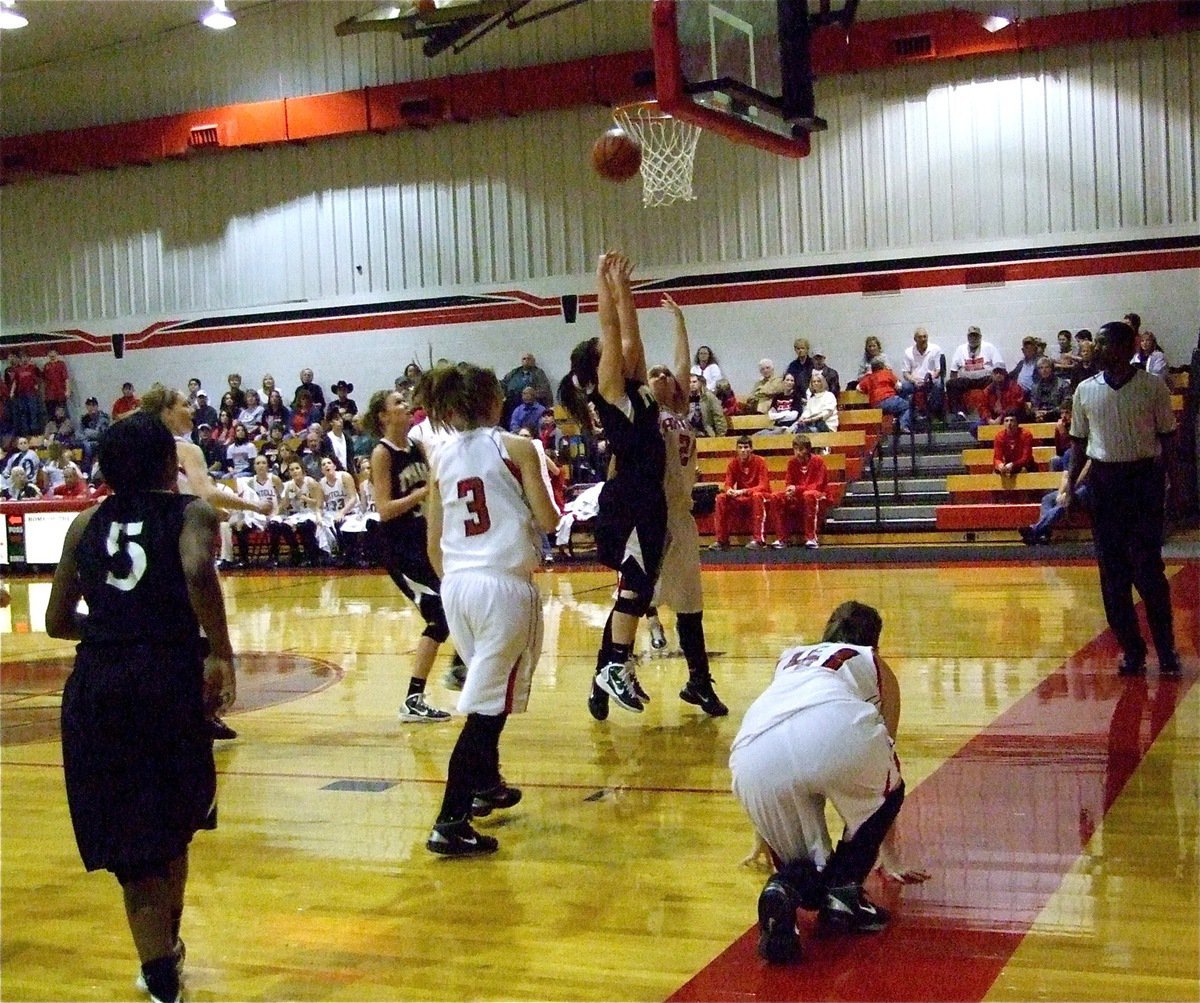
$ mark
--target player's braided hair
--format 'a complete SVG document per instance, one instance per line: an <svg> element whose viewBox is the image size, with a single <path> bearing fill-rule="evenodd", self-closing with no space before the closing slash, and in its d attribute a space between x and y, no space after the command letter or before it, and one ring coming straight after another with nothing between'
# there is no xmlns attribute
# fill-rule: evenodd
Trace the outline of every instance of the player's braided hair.
<svg viewBox="0 0 1200 1003"><path fill-rule="evenodd" d="M831 614L825 628L822 640L826 642L841 642L872 647L876 646L882 631L883 621L878 611L873 607L854 601L847 601L838 606Z"/></svg>
<svg viewBox="0 0 1200 1003"><path fill-rule="evenodd" d="M494 405L503 400L503 392L494 370L464 362L457 365L435 367L422 375L417 396L428 412L431 421L434 425L465 430L493 424Z"/></svg>

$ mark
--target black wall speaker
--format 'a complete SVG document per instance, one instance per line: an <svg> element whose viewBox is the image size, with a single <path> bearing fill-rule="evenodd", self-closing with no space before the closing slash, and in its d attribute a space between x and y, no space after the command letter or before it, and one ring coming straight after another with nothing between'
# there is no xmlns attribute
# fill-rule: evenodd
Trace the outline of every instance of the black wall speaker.
<svg viewBox="0 0 1200 1003"><path fill-rule="evenodd" d="M578 294L564 294L561 298L561 307L565 323L570 324L574 324L576 320L578 305Z"/></svg>
<svg viewBox="0 0 1200 1003"><path fill-rule="evenodd" d="M122 333L113 333L111 337L112 350L114 358L119 360L123 358L125 345L125 335Z"/></svg>

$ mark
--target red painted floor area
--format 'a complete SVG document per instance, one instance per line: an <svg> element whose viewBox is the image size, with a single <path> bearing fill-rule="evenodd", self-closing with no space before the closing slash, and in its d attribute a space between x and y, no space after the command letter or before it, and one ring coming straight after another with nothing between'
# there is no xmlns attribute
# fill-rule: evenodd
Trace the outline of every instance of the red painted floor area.
<svg viewBox="0 0 1200 1003"><path fill-rule="evenodd" d="M895 911L893 921L884 934L822 939L813 935L811 914L800 912L805 959L796 965L768 966L756 956L757 928L752 928L672 996L673 1001L762 1000L977 1001L985 995L1197 677L1200 567L1190 564L1171 579L1176 636L1186 669L1181 679L1159 679L1153 666L1147 678L1122 680L1114 672L1119 648L1107 630L1009 709L908 794L901 816L905 845L913 847L912 859L934 875L928 883L902 888L867 885L875 900Z"/></svg>

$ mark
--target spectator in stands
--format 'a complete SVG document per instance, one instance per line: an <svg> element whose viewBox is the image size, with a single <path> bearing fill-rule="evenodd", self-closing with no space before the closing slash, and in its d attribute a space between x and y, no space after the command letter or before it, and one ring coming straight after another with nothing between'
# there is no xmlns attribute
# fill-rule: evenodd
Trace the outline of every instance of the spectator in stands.
<svg viewBox="0 0 1200 1003"><path fill-rule="evenodd" d="M724 550L730 548L730 530L733 517L739 514L749 514L751 522L751 538L746 549L762 549L765 545L766 502L771 493L770 475L764 459L753 452L752 439L744 434L737 440L735 457L729 461L723 485L716 498L715 509L716 539L709 549Z"/></svg>
<svg viewBox="0 0 1200 1003"><path fill-rule="evenodd" d="M1074 368L1078 360L1073 351L1072 333L1066 329L1062 329L1057 333L1058 353L1054 361L1056 369L1062 372Z"/></svg>
<svg viewBox="0 0 1200 1003"><path fill-rule="evenodd" d="M902 378L899 390L901 395L911 400L915 411L922 411L930 417L943 415L945 406L943 378L945 365L944 355L940 347L929 342L928 331L923 327L917 327L914 333L913 344L905 350ZM923 391L921 399L915 395L918 389Z"/></svg>
<svg viewBox="0 0 1200 1003"><path fill-rule="evenodd" d="M1040 352L1038 339L1032 336L1025 336L1022 341L1021 348L1022 356L1010 375L1028 396L1035 379L1038 359L1042 356L1042 350Z"/></svg>
<svg viewBox="0 0 1200 1003"><path fill-rule="evenodd" d="M352 455L351 470L357 470L361 459L365 458L369 459L375 447L379 441L364 425L365 413L360 413L351 417L347 420L346 433L352 444Z"/></svg>
<svg viewBox="0 0 1200 1003"><path fill-rule="evenodd" d="M263 423L269 431L273 424L279 424L285 429L290 428L291 416L291 411L284 403L279 389L273 389L267 398L263 413Z"/></svg>
<svg viewBox="0 0 1200 1003"><path fill-rule="evenodd" d="M910 401L898 394L899 380L895 372L888 367L886 359L880 354L871 359L871 371L858 379L858 391L866 395L870 407L877 408L897 421L902 432L907 433L911 430L910 411Z"/></svg>
<svg viewBox="0 0 1200 1003"><path fill-rule="evenodd" d="M12 468L8 476L8 482L0 496L7 500L17 501L32 500L42 497L42 493L29 478L24 467L18 464Z"/></svg>
<svg viewBox="0 0 1200 1003"><path fill-rule="evenodd" d="M1024 392L1009 375L1003 364L994 367L991 378L978 410L980 424L998 425L1002 423L1006 414L1015 409L1024 410L1026 406L1026 398Z"/></svg>
<svg viewBox="0 0 1200 1003"><path fill-rule="evenodd" d="M5 460L3 468L3 476L6 480L11 478L14 470L20 468L24 470L26 482L31 483L36 483L37 476L41 466L41 460L38 454L30 445L30 440L28 436L18 436L10 453Z"/></svg>
<svg viewBox="0 0 1200 1003"><path fill-rule="evenodd" d="M218 410L228 411L235 422L241 411L241 409L236 402L236 398L232 391L227 390L222 396L218 406Z"/></svg>
<svg viewBox="0 0 1200 1003"><path fill-rule="evenodd" d="M874 359L879 358L883 360L886 367L890 369L890 363L883 352L881 343L879 338L873 335L866 337L862 356L856 372L856 382L871 371L871 364Z"/></svg>
<svg viewBox="0 0 1200 1003"><path fill-rule="evenodd" d="M1033 454L1033 439L1029 431L1020 426L1021 412L1018 408L1007 412L1003 419L1003 427L994 440L993 459L994 471L1004 477L1011 477L1023 471L1036 471L1036 465Z"/></svg>
<svg viewBox="0 0 1200 1003"><path fill-rule="evenodd" d="M115 400L110 410L112 419L116 420L123 415L137 409L140 405L140 400L134 392L134 385L130 382L125 382L122 386L121 396Z"/></svg>
<svg viewBox="0 0 1200 1003"><path fill-rule="evenodd" d="M527 384L520 392L520 401L513 409L508 424L508 430L514 434L519 434L523 428L530 432L531 436L537 433L542 416L547 413L548 408L537 399L535 387L531 384Z"/></svg>
<svg viewBox="0 0 1200 1003"><path fill-rule="evenodd" d="M43 430L43 438L46 443L57 442L67 449L75 449L79 443L75 424L67 415L67 406L63 403L59 402L54 404L49 418Z"/></svg>
<svg viewBox="0 0 1200 1003"><path fill-rule="evenodd" d="M65 479L64 471L66 466L72 462L65 454L63 446L55 441L44 448L44 459L36 482L43 495L49 495L54 488L62 484Z"/></svg>
<svg viewBox="0 0 1200 1003"><path fill-rule="evenodd" d="M233 442L226 447L226 464L228 472L235 477L246 477L251 473L253 460L258 454L257 448L251 440L246 426L239 422L234 424L234 435Z"/></svg>
<svg viewBox="0 0 1200 1003"><path fill-rule="evenodd" d="M1072 414L1072 402L1069 395L1061 407L1059 419L1055 422L1054 437L1054 442L1056 454L1050 461L1050 471L1059 471L1067 469L1067 462L1072 442L1069 432Z"/></svg>
<svg viewBox="0 0 1200 1003"><path fill-rule="evenodd" d="M1075 333L1076 347L1076 355L1079 356L1082 354L1081 350L1084 343L1093 344L1093 339L1092 332L1088 329L1081 329Z"/></svg>
<svg viewBox="0 0 1200 1003"><path fill-rule="evenodd" d="M196 377L188 378L187 385L187 399L190 407L194 410L197 406L197 398L202 389L202 383L200 379Z"/></svg>
<svg viewBox="0 0 1200 1003"><path fill-rule="evenodd" d="M689 425L697 436L709 437L725 435L727 428L727 420L718 397L709 389L702 375L694 373L690 376L689 386L688 419Z"/></svg>
<svg viewBox="0 0 1200 1003"><path fill-rule="evenodd" d="M209 402L207 392L201 388L196 390L193 406L193 425L195 429L201 424L208 424L211 428L216 426L218 419L218 413Z"/></svg>
<svg viewBox="0 0 1200 1003"><path fill-rule="evenodd" d="M406 366L402 377L397 377L394 383L395 390L403 395L407 401L411 401L412 395L422 374L422 369L417 363L411 362Z"/></svg>
<svg viewBox="0 0 1200 1003"><path fill-rule="evenodd" d="M1143 367L1147 373L1160 377L1164 380L1169 380L1169 368L1165 355L1159 347L1155 335L1149 331L1143 331L1138 334L1138 349L1132 360L1134 364Z"/></svg>
<svg viewBox="0 0 1200 1003"><path fill-rule="evenodd" d="M88 498L92 496L92 491L78 466L71 461L63 466L63 482L52 489L52 497L69 499Z"/></svg>
<svg viewBox="0 0 1200 1003"><path fill-rule="evenodd" d="M718 382L713 392L720 402L723 413L729 418L741 413L741 406L728 380L722 377Z"/></svg>
<svg viewBox="0 0 1200 1003"><path fill-rule="evenodd" d="M1123 319L1134 331L1136 339L1141 334L1141 318L1139 314L1131 312L1126 314Z"/></svg>
<svg viewBox="0 0 1200 1003"><path fill-rule="evenodd" d="M549 411L539 421L538 436L547 455L557 463L563 463L563 454L566 438L557 425L556 419L553 413Z"/></svg>
<svg viewBox="0 0 1200 1003"><path fill-rule="evenodd" d="M1058 375L1053 361L1048 356L1042 356L1037 360L1035 381L1029 391L1028 413L1033 420L1039 422L1058 421L1063 406L1070 398L1070 385L1067 379Z"/></svg>
<svg viewBox="0 0 1200 1003"><path fill-rule="evenodd" d="M803 404L798 405L794 403L796 397L794 379L791 373L786 373L783 379L780 392L773 397L767 415L772 425L755 434L765 435L770 434L782 434L790 432L799 416L799 409Z"/></svg>
<svg viewBox="0 0 1200 1003"><path fill-rule="evenodd" d="M326 401L323 389L313 381L314 377L312 368L303 368L299 375L300 382L293 394L293 402L297 400L301 390L307 390L311 404L321 408L323 413ZM293 410L297 406L293 404Z"/></svg>
<svg viewBox="0 0 1200 1003"><path fill-rule="evenodd" d="M259 451L260 455L267 457L269 470L278 474L280 450L284 447L284 427L280 422L276 421L269 426L266 440L259 444Z"/></svg>
<svg viewBox="0 0 1200 1003"><path fill-rule="evenodd" d="M299 460L307 476L317 482L321 476L321 462L326 456L330 456L329 447L320 426L313 426L306 432L304 441L299 451Z"/></svg>
<svg viewBox="0 0 1200 1003"><path fill-rule="evenodd" d="M42 413L41 394L42 374L25 350L20 348L16 350L14 362L6 374L10 395L11 421L14 433L19 436L37 436L45 423Z"/></svg>
<svg viewBox="0 0 1200 1003"><path fill-rule="evenodd" d="M276 383L275 378L270 374L264 374L260 382L261 387L260 394L260 398L264 403L264 407L269 401L271 394L278 389Z"/></svg>
<svg viewBox="0 0 1200 1003"><path fill-rule="evenodd" d="M784 376L791 375L793 379L793 385L799 392L799 399L795 399L794 406L796 410L800 410L803 404L803 398L807 396L807 389L810 383L814 362L810 354L810 344L806 338L796 338L793 345L795 356L785 369Z"/></svg>
<svg viewBox="0 0 1200 1003"><path fill-rule="evenodd" d="M80 420L79 440L83 455L83 470L90 470L96 454L100 437L111 424L111 417L100 409L98 399L93 396L85 400L85 412Z"/></svg>
<svg viewBox="0 0 1200 1003"><path fill-rule="evenodd" d="M840 376L836 370L826 364L826 355L818 351L813 354L813 373L820 373L825 379L829 389L836 397L841 391Z"/></svg>
<svg viewBox="0 0 1200 1003"><path fill-rule="evenodd" d="M354 391L354 385L344 380L338 380L331 389L336 396L327 406L325 410L325 420L330 421L335 411L347 416L353 416L358 414L358 407L355 401L348 396Z"/></svg>
<svg viewBox="0 0 1200 1003"><path fill-rule="evenodd" d="M232 395L232 413L239 414L246 405L246 393L242 388L242 378L240 374L236 373L231 373L227 375L228 393Z"/></svg>
<svg viewBox="0 0 1200 1003"><path fill-rule="evenodd" d="M535 355L527 351L522 355L520 365L507 373L501 382L503 387L509 410L516 407L523 398L523 392L526 387L533 387L535 400L544 407L551 407L553 403L553 393L549 379L543 370L537 366Z"/></svg>
<svg viewBox="0 0 1200 1003"><path fill-rule="evenodd" d="M794 524L794 518L798 516L806 547L813 550L819 546L818 533L821 507L828 501L828 472L823 458L813 453L810 438L803 433L793 436L793 456L788 463L783 490L772 494L768 505L776 535L772 547L779 550L792 545L789 526Z"/></svg>
<svg viewBox="0 0 1200 1003"><path fill-rule="evenodd" d="M1078 341L1078 360L1076 365L1070 372L1070 378L1073 389L1086 379L1097 374L1100 370L1095 357L1095 348L1089 332L1084 331L1080 334L1089 334L1088 338Z"/></svg>
<svg viewBox="0 0 1200 1003"><path fill-rule="evenodd" d="M1059 488L1044 495L1040 504L1040 517L1032 526L1019 528L1019 533L1023 541L1028 545L1050 544L1052 529L1068 513L1067 495L1069 489L1069 476L1067 467L1063 467L1063 477ZM1091 467L1091 462L1088 458L1080 474L1073 493L1073 502L1081 505L1086 512L1090 505L1090 489L1085 482Z"/></svg>
<svg viewBox="0 0 1200 1003"><path fill-rule="evenodd" d="M708 390L715 392L717 384L721 379L723 375L716 357L709 346L703 345L697 349L694 358L694 364L691 368L690 373L701 377Z"/></svg>
<svg viewBox="0 0 1200 1003"><path fill-rule="evenodd" d="M265 432L264 407L255 389L251 388L244 392L245 403L237 417L237 423L244 425L251 440L258 440Z"/></svg>
<svg viewBox="0 0 1200 1003"><path fill-rule="evenodd" d="M316 403L307 389L299 389L293 402L290 428L293 433L302 434L314 423L318 423L322 420L324 412L322 405Z"/></svg>
<svg viewBox="0 0 1200 1003"><path fill-rule="evenodd" d="M234 441L234 421L230 411L223 406L218 415L217 423L212 429L212 439L215 444L221 447L222 451Z"/></svg>
<svg viewBox="0 0 1200 1003"><path fill-rule="evenodd" d="M810 382L809 396L795 424L792 428L792 432L831 432L837 430L839 422L837 409L838 405L837 399L828 389L823 376L819 373L813 375Z"/></svg>
<svg viewBox="0 0 1200 1003"><path fill-rule="evenodd" d="M213 427L207 423L202 423L196 427L197 444L201 451L207 471L211 474L220 475L224 472L227 444L219 443L213 436Z"/></svg>
<svg viewBox="0 0 1200 1003"><path fill-rule="evenodd" d="M773 398L783 390L783 380L775 375L774 361L764 357L758 364L760 378L752 387L743 402L743 412L751 414L764 414L770 409Z"/></svg>
<svg viewBox="0 0 1200 1003"><path fill-rule="evenodd" d="M55 349L50 349L42 369L44 405L48 413L53 414L55 406L60 405L69 412L69 401L71 390L68 368Z"/></svg>
<svg viewBox="0 0 1200 1003"><path fill-rule="evenodd" d="M966 409L973 406L967 395L972 391L984 391L997 366L1004 366L1003 358L993 344L983 341L980 328L973 325L968 328L966 343L956 349L950 363L951 375L946 384L946 391L949 407L961 421L966 419ZM975 397L982 398L982 393L977 393Z"/></svg>
<svg viewBox="0 0 1200 1003"><path fill-rule="evenodd" d="M342 412L335 410L329 422L329 427L325 434L324 443L327 448L324 455L333 460L336 471L349 472L353 467L353 457L354 451L352 434L346 425L347 419ZM331 407L337 407L335 402Z"/></svg>

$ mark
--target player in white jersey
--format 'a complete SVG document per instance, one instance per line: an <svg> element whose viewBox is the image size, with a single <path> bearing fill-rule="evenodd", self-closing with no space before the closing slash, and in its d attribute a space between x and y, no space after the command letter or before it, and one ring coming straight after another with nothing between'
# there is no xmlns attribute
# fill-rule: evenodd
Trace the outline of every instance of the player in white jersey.
<svg viewBox="0 0 1200 1003"><path fill-rule="evenodd" d="M358 493L353 478L348 472L338 469L333 458L326 456L321 461L322 476L317 482L322 492L322 510L318 538L322 549L331 554L335 545L345 563L345 548L341 535L341 524L345 517L358 508Z"/></svg>
<svg viewBox="0 0 1200 1003"><path fill-rule="evenodd" d="M442 600L454 645L467 663L467 675L457 709L467 718L451 756L444 798L426 847L432 852L451 856L470 856L496 851L499 841L474 829L470 818L518 804L522 792L506 784L499 769L499 738L509 714L524 712L542 640L542 605L531 571L540 564L540 535L555 527L559 515L542 479L539 460L531 442L495 429L503 408L503 392L493 371L465 364L431 370L422 380L421 396L435 424L457 428L462 434L443 443L432 464L427 509L429 559L440 577Z"/></svg>
<svg viewBox="0 0 1200 1003"><path fill-rule="evenodd" d="M677 613L676 625L682 650L688 666L689 679L679 694L681 700L701 707L710 716L726 716L728 709L714 692L703 629L703 600L699 554L699 536L692 510L692 492L696 479L696 446L694 434L686 418L688 399L686 390L669 368L657 365L649 370L648 383L659 405L659 422L666 448L663 482L667 506L667 536L662 564L655 591L655 603L649 611L653 643L656 637L666 638L656 612L659 604L670 606ZM675 373L686 374L691 359L686 324L681 310L669 295L663 295L662 304L673 316L675 325Z"/></svg>
<svg viewBox="0 0 1200 1003"><path fill-rule="evenodd" d="M229 521L238 547L239 567L247 567L249 563L249 537L253 530L267 530L269 519L277 514L279 501L283 487L281 479L270 470L268 457L261 454L255 457L253 464L254 473L252 477L238 480L239 495L249 500L270 503L270 512L239 512L231 514ZM278 563L278 538L272 538L269 550L268 566L273 567Z"/></svg>
<svg viewBox="0 0 1200 1003"><path fill-rule="evenodd" d="M821 643L787 649L780 657L770 686L748 709L732 747L730 762L734 789L778 867L759 896L760 954L770 962L795 959L799 951L795 922L796 908L817 909L823 929L872 933L884 928L889 915L866 898L861 884L875 864L904 799L904 784L893 745L900 712L900 691L894 673L876 650L883 623L876 609L856 602L845 602L830 615ZM834 851L824 814L827 798L846 824L842 839ZM924 871L900 872L900 881L924 881ZM884 859L885 867L901 871L896 862Z"/></svg>

